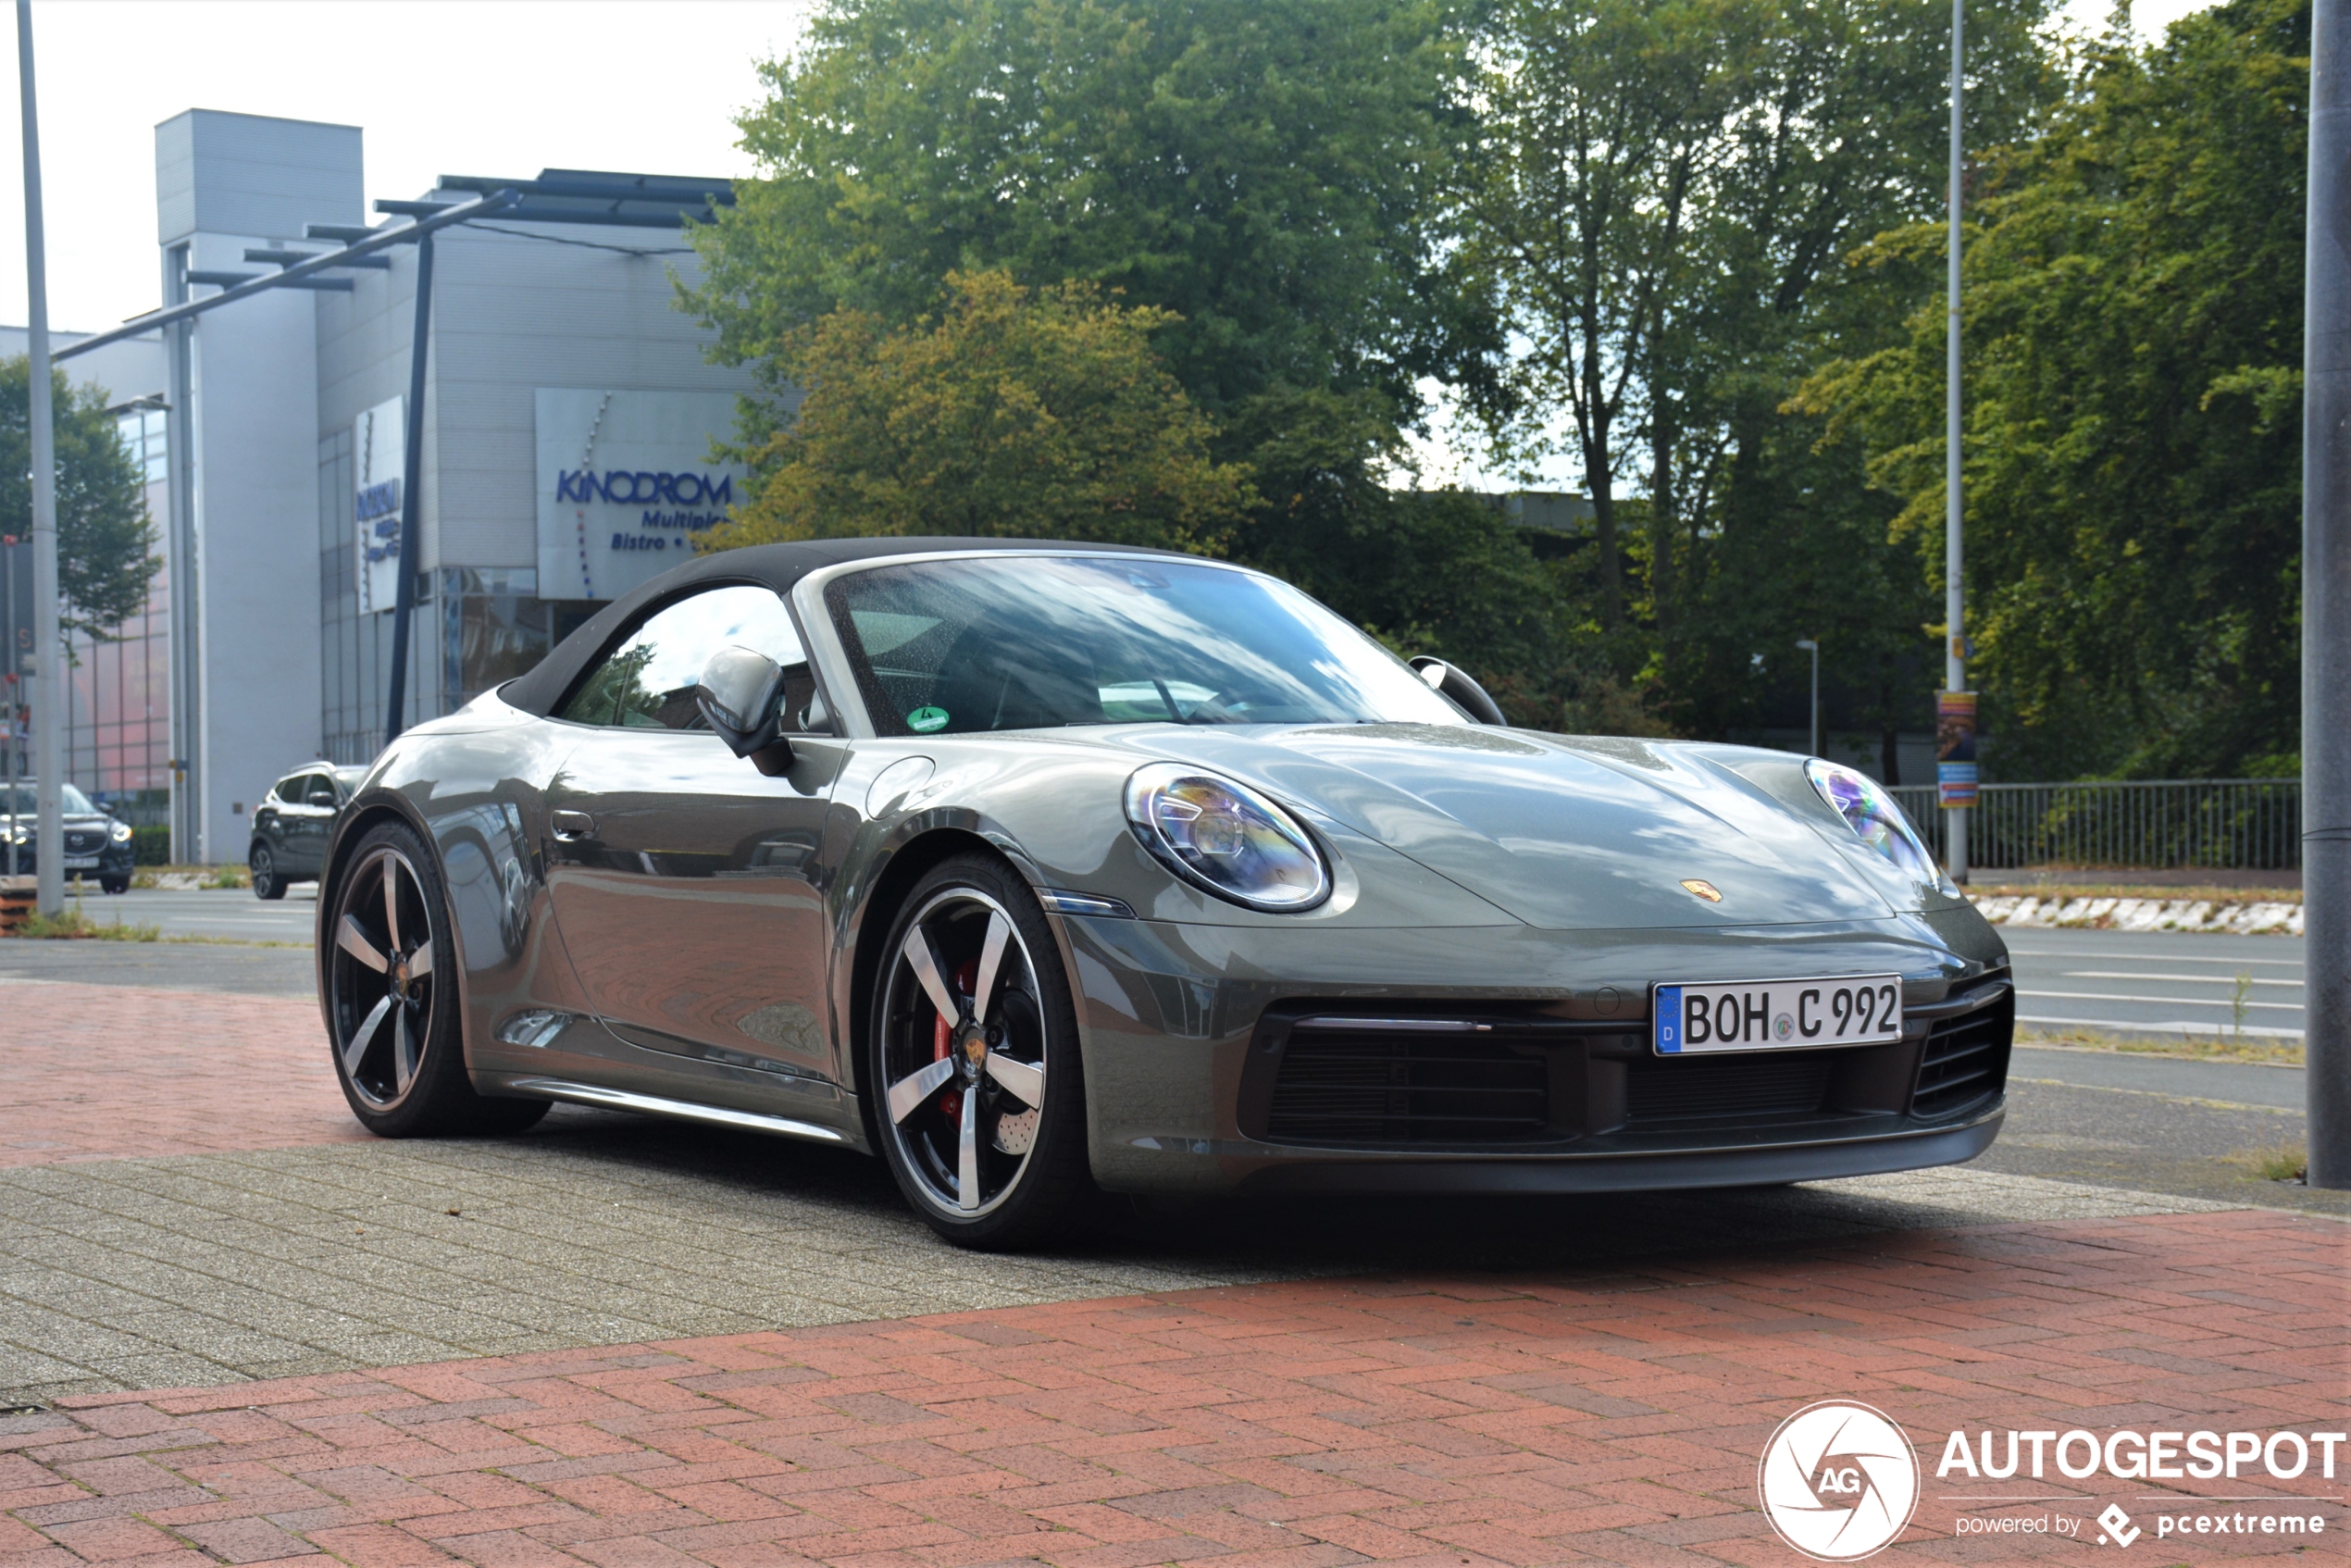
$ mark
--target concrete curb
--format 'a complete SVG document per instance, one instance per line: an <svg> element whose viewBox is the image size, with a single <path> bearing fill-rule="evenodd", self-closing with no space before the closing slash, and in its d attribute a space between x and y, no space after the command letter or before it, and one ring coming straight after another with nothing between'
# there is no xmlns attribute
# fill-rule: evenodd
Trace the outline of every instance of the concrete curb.
<svg viewBox="0 0 2351 1568"><path fill-rule="evenodd" d="M1988 921L1996 926L2244 934L2303 935L2303 906L2289 902L2218 903L2208 901L2097 897L2045 900L2031 895L1971 900Z"/></svg>

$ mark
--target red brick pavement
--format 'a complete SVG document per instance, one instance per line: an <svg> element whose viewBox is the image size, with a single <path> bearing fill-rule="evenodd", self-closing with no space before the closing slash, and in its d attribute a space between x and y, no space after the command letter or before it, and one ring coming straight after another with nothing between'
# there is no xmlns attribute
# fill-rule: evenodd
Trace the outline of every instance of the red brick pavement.
<svg viewBox="0 0 2351 1568"><path fill-rule="evenodd" d="M1367 1561L1474 1568L1584 1560L1647 1565L1797 1562L1753 1509L1757 1454L1779 1420L1815 1398L1858 1397L1900 1420L1922 1450L1925 1500L1896 1557L1995 1562L2085 1551L2091 1539L1954 1537L1958 1506L1932 1473L1949 1428L2343 1430L2346 1424L2345 1227L2307 1215L2237 1213L1913 1233L1755 1258L1480 1281L1406 1279L1250 1287L329 1375L193 1391L84 1397L0 1442L0 1566L35 1568L81 1562L193 1564L306 1556L342 1562L959 1568L1025 1562L1083 1568L1215 1562L1226 1568L1337 1568ZM2270 1493L2326 1522L2313 1553L2341 1562L2346 1481L2318 1476L2289 1482L2045 1482L2078 1520L2118 1500L2149 1533L2132 1555L2155 1565L2293 1549L2287 1537L2158 1540L2146 1494Z"/></svg>
<svg viewBox="0 0 2351 1568"><path fill-rule="evenodd" d="M288 999L53 982L0 985L0 1167L81 1160L265 1149L365 1139L339 1090L315 1002Z"/></svg>

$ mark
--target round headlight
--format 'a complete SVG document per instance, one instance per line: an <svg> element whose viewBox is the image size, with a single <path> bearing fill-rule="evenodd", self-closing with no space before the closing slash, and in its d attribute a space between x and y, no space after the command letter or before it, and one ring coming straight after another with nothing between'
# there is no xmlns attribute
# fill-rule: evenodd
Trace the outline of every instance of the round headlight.
<svg viewBox="0 0 2351 1568"><path fill-rule="evenodd" d="M1914 879L1932 888L1945 886L1943 873L1897 803L1878 782L1852 768L1816 758L1807 761L1805 771L1814 789L1868 846Z"/></svg>
<svg viewBox="0 0 2351 1568"><path fill-rule="evenodd" d="M1312 908L1328 897L1332 881L1319 852L1301 826L1280 806L1240 783L1173 764L1152 764L1132 775L1125 790L1126 812L1138 836L1152 853L1185 879L1227 900L1262 912L1294 912Z"/></svg>
<svg viewBox="0 0 2351 1568"><path fill-rule="evenodd" d="M109 830L109 836L112 841L118 843L130 842L133 836L133 831L131 825L118 821L112 824Z"/></svg>

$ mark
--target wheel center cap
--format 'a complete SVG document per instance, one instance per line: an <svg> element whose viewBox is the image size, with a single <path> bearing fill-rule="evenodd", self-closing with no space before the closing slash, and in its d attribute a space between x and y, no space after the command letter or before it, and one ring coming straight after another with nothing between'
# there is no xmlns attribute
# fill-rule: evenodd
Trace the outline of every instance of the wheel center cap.
<svg viewBox="0 0 2351 1568"><path fill-rule="evenodd" d="M395 956L389 966L388 975L389 988L394 996L405 1002L409 987L408 961L403 956Z"/></svg>
<svg viewBox="0 0 2351 1568"><path fill-rule="evenodd" d="M965 1081L976 1081L982 1070L988 1049L984 1036L976 1028L964 1034L960 1045L959 1071Z"/></svg>

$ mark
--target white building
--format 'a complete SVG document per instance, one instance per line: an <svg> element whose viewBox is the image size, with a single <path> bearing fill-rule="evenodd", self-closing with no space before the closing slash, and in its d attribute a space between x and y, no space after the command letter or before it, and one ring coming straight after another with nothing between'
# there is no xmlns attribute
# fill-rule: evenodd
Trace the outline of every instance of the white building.
<svg viewBox="0 0 2351 1568"><path fill-rule="evenodd" d="M449 178L424 201L452 205L501 187L523 193L512 212L436 232L422 430L406 722L435 716L521 671L597 606L684 557L694 531L723 515L744 476L711 455L750 377L706 361L709 333L674 307L674 280L699 277L681 230L724 181L551 169L531 180ZM132 409L141 439L168 422L169 452L150 456L167 564L153 618L168 628L114 655L145 666L139 695L168 691L171 822L179 859L242 861L251 808L277 776L314 757L365 763L384 742L416 293L418 247L404 243L310 288L279 287L63 364L73 380L99 382L115 404L163 404L164 418ZM157 127L158 235L167 305L205 296L358 237L367 229L358 128L196 110ZM76 742L75 781L116 797L148 786ZM128 722L101 682L77 683L74 734Z"/></svg>

